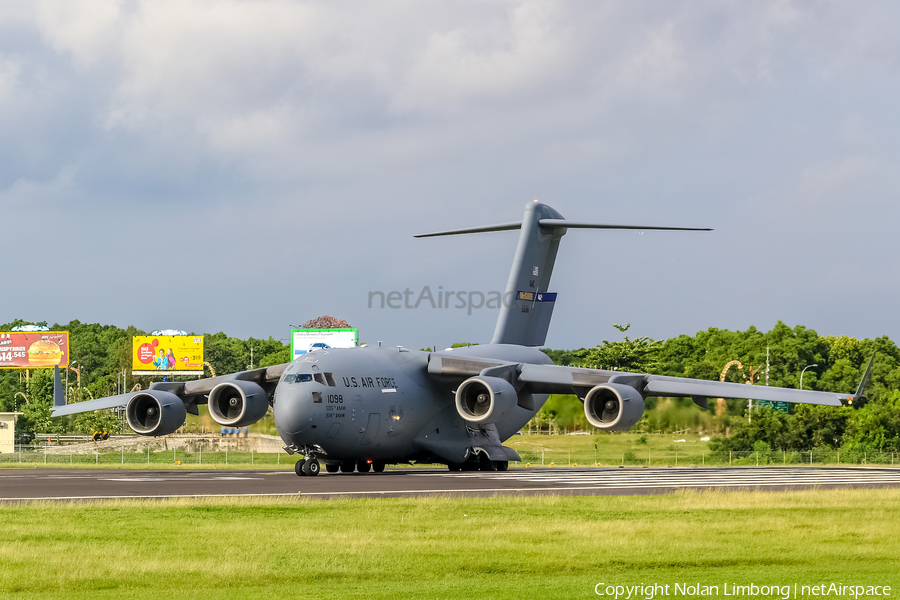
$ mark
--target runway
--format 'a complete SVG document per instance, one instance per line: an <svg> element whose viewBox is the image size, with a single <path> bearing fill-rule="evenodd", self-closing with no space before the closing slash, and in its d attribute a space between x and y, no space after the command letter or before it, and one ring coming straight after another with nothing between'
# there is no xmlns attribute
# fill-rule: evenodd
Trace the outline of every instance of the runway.
<svg viewBox="0 0 900 600"><path fill-rule="evenodd" d="M291 471L83 469L0 469L0 501L134 499L246 496L262 497L297 496L325 499L343 497L399 497L445 495L478 497L503 494L612 495L639 495L668 493L678 489L738 489L776 491L817 488L900 488L900 469L881 468L740 467L732 468L550 469L512 469L505 473L475 472L451 473L443 470L389 469L380 474L321 474L316 477L298 477Z"/></svg>

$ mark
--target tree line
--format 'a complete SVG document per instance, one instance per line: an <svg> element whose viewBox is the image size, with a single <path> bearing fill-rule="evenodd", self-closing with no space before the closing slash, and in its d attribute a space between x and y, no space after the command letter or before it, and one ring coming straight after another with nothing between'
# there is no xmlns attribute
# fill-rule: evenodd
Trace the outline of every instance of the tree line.
<svg viewBox="0 0 900 600"><path fill-rule="evenodd" d="M862 340L846 336L822 336L803 326L790 327L780 321L768 332L751 327L744 332L710 328L693 336L683 335L663 341L642 338L607 341L594 347L570 351L545 350L556 364L592 367L712 380L719 380L726 365L732 365L725 373L724 381L776 386L799 389L802 372L803 389L853 394L872 355L876 355L864 400L853 406L792 405L788 413L765 407L754 407L751 415L747 400L710 401L710 411L701 410L688 398L648 398L646 416L634 427L645 431L685 429L718 433L710 442L711 451L749 451L761 448L808 451L817 448L889 452L900 452L900 348L886 336ZM576 397L552 397L543 409L545 420L557 417L567 427L588 426ZM625 335L629 326L616 326Z"/></svg>
<svg viewBox="0 0 900 600"><path fill-rule="evenodd" d="M663 341L642 337L631 339L627 334L629 326L617 326L624 338L576 350L544 350L556 364L718 380L725 366L732 363L725 373L725 381L798 388L803 370L803 389L853 394L871 355L876 354L865 403L851 407L793 406L790 413L755 407L749 420L747 400L710 401L710 410L703 411L687 398L648 398L646 415L636 427L645 431L695 430L721 434L711 442L715 450L752 450L756 442L763 442L773 449L800 450L822 447L900 451L900 350L887 336L861 340L845 336L822 336L803 326L790 327L780 321L768 332L751 327L743 332L713 328ZM69 377L69 402L112 395L123 388L128 392L138 385L145 389L152 379L131 376L132 338L147 333L134 328L75 322L51 325L49 329L69 331L70 361L77 361L82 370L80 391L73 372ZM105 411L50 420L52 400L52 369L33 369L27 379L23 370L0 369L0 412L16 410L25 413L16 424L18 433L90 433L96 430L112 431L121 426L117 418ZM245 370L252 367L263 367L290 361L289 345L276 339L240 339L222 333L204 334L204 358L219 375ZM559 427L588 429L580 401L573 396L552 396L536 418L536 425L552 422ZM0 325L0 332L29 323L19 320Z"/></svg>
<svg viewBox="0 0 900 600"><path fill-rule="evenodd" d="M80 387L75 370L68 373L68 401L73 402L108 396L124 391L130 391L138 385L145 390L154 379L146 376L132 376L132 338L149 334L132 326L121 328L112 325L88 324L75 320L65 324L16 320L0 325L0 331L9 331L14 327L31 324L47 326L51 331L69 331L69 363L80 370ZM22 412L16 423L16 435L32 436L35 432L57 434L72 433L90 434L96 431L119 432L124 425L108 410L50 419L50 410L53 400L53 369L0 369L0 412ZM248 369L251 365L255 368L284 363L290 360L290 346L279 340L250 338L243 340L220 333L204 334L205 377L211 375L210 365L218 376ZM179 376L168 373L169 380L191 379L197 377Z"/></svg>

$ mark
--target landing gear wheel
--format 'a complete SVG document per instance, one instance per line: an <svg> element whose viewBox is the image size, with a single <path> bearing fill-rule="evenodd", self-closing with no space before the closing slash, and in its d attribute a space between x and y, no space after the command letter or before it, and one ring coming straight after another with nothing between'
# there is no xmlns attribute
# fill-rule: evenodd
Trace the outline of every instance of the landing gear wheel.
<svg viewBox="0 0 900 600"><path fill-rule="evenodd" d="M479 470L479 462L466 462L461 465L461 470L470 472Z"/></svg>
<svg viewBox="0 0 900 600"><path fill-rule="evenodd" d="M358 461L356 466L358 472L362 473L366 473L370 471L372 464L366 461Z"/></svg>
<svg viewBox="0 0 900 600"><path fill-rule="evenodd" d="M508 471L509 462L507 461L495 461L496 466L496 470L499 471L503 472Z"/></svg>
<svg viewBox="0 0 900 600"><path fill-rule="evenodd" d="M496 462L488 459L484 459L480 461L479 468L482 471L496 471L498 470Z"/></svg>
<svg viewBox="0 0 900 600"><path fill-rule="evenodd" d="M299 476L305 476L306 474L303 469L306 462L305 459L299 459L295 464L295 473Z"/></svg>
<svg viewBox="0 0 900 600"><path fill-rule="evenodd" d="M458 463L448 463L448 468L450 472L459 472L461 469L461 465Z"/></svg>
<svg viewBox="0 0 900 600"><path fill-rule="evenodd" d="M331 463L326 463L325 467L327 472L330 473L336 473L339 471L340 465Z"/></svg>
<svg viewBox="0 0 900 600"><path fill-rule="evenodd" d="M351 462L343 462L340 466L340 471L343 473L352 473L355 468L355 463Z"/></svg>
<svg viewBox="0 0 900 600"><path fill-rule="evenodd" d="M372 468L374 472L378 473L382 473L384 471L385 467L385 463L381 462L373 462L372 464Z"/></svg>
<svg viewBox="0 0 900 600"><path fill-rule="evenodd" d="M307 476L317 476L320 471L320 463L316 458L306 460L302 469L303 473Z"/></svg>

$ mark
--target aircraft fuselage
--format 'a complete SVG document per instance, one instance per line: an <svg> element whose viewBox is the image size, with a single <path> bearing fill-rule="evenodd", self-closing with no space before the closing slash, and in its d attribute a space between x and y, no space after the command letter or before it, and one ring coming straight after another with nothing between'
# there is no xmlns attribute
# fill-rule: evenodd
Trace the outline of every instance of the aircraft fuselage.
<svg viewBox="0 0 900 600"><path fill-rule="evenodd" d="M467 423L456 411L454 394L427 372L429 352L375 346L341 349L324 349L311 352L297 359L285 371L275 390L273 403L276 427L287 447L304 454L314 447L325 461L334 462L367 460L388 463L429 460L444 462L463 462L470 457L482 428ZM510 354L507 359L545 364L551 362L545 354L535 349L510 346L477 346L457 349L459 357L474 356L502 359L502 355ZM495 427L501 442L508 439L531 419L547 398L535 395L531 411L520 407Z"/></svg>

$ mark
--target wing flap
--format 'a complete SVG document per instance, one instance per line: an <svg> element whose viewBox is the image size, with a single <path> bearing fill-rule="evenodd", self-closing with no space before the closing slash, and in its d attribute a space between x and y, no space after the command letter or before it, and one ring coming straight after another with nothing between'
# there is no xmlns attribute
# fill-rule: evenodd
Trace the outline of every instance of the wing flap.
<svg viewBox="0 0 900 600"><path fill-rule="evenodd" d="M433 353L430 358L428 365L428 373L435 375L445 375L471 377L479 375L484 369L501 366L505 364L501 361L497 361L474 358L461 358L442 356L437 353Z"/></svg>
<svg viewBox="0 0 900 600"><path fill-rule="evenodd" d="M549 365L522 364L520 368L519 381L527 383L532 393L550 393L583 395L580 388L590 388L600 384L608 383L614 372L599 370Z"/></svg>

